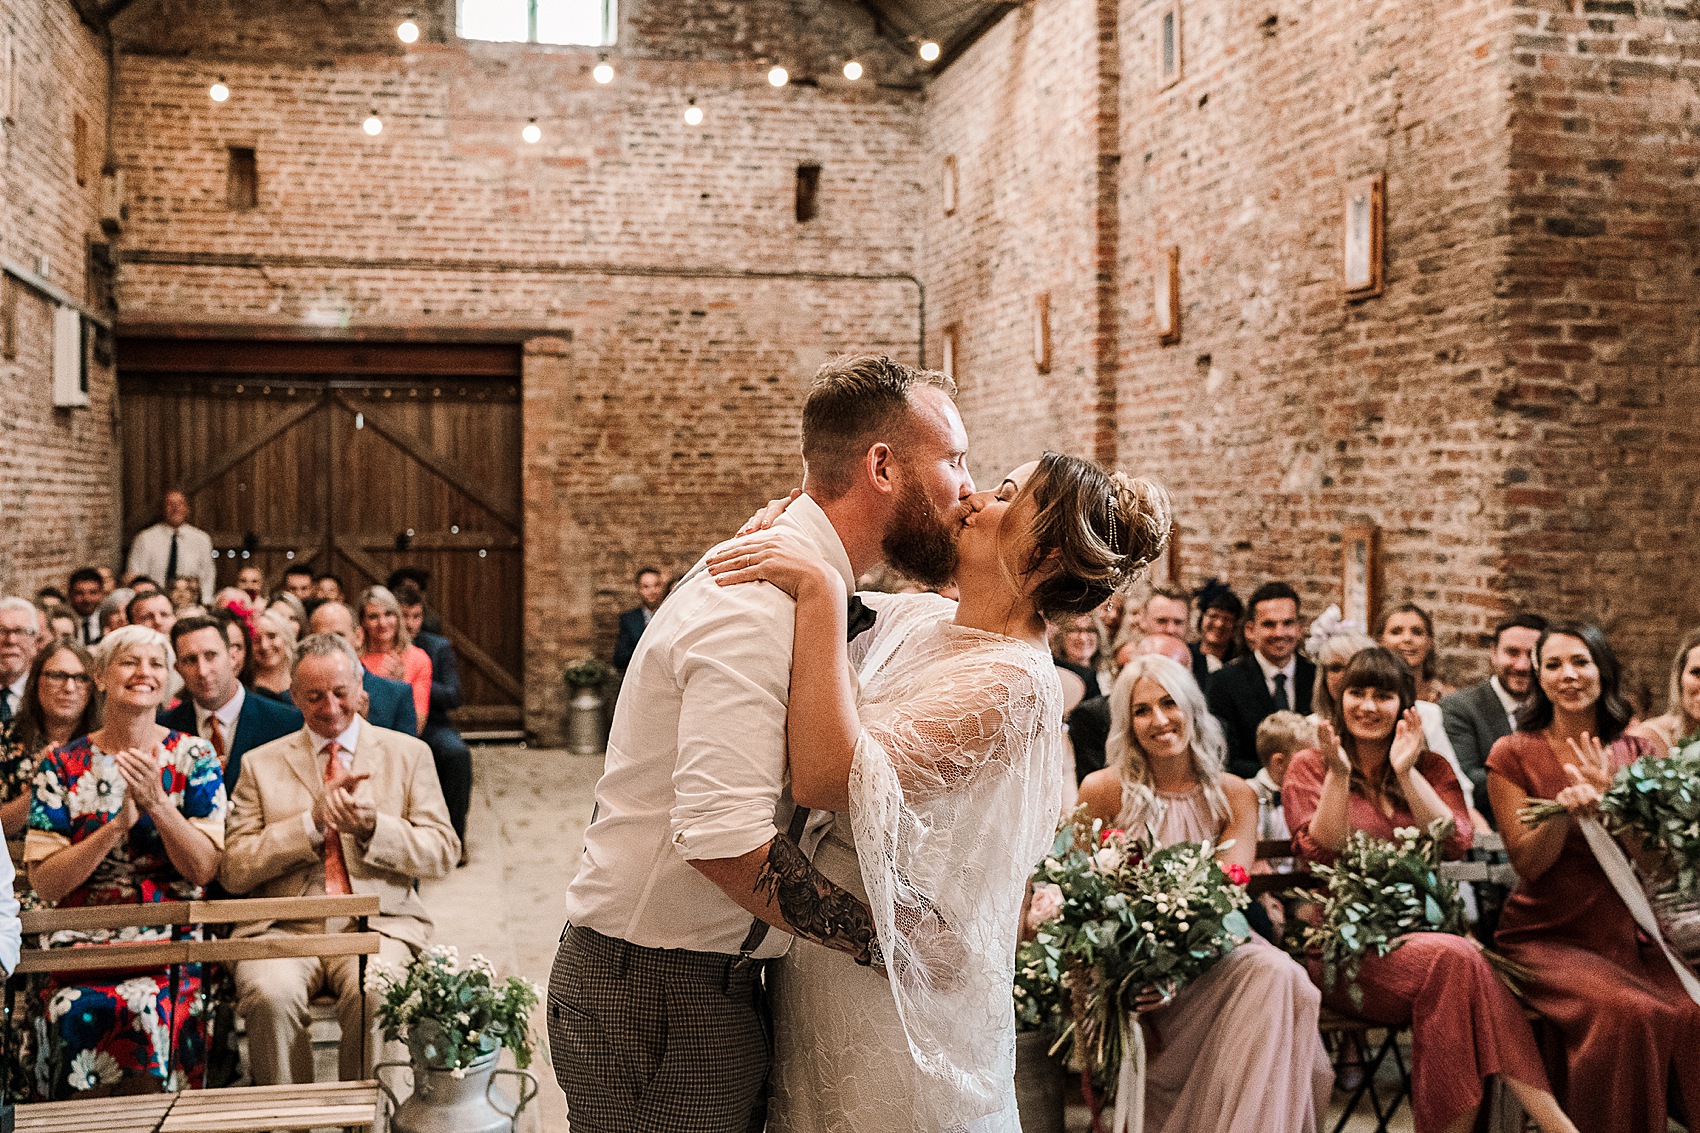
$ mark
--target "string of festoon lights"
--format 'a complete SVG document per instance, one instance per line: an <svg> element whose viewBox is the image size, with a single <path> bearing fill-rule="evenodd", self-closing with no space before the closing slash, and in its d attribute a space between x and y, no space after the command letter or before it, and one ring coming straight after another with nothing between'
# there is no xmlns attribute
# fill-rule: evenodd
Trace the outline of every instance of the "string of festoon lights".
<svg viewBox="0 0 1700 1133"><path fill-rule="evenodd" d="M403 44L410 45L417 43L421 37L420 25L409 15L396 27L396 35ZM597 84L607 86L615 81L616 73L605 52L590 73ZM942 55L938 42L929 39L913 40L918 57L927 64L935 63ZM219 74L207 90L213 103L224 104L232 98L232 91L225 75ZM689 97L683 112L683 120L687 126L701 126L707 115L695 97ZM527 144L537 145L543 138L543 130L536 117L530 117L520 130L521 139ZM791 74L784 65L774 64L765 76L769 85L776 89L786 87L791 81ZM366 136L377 137L384 131L384 122L375 106L360 125ZM852 56L842 65L842 75L848 82L857 82L865 76L866 70L862 62Z"/></svg>

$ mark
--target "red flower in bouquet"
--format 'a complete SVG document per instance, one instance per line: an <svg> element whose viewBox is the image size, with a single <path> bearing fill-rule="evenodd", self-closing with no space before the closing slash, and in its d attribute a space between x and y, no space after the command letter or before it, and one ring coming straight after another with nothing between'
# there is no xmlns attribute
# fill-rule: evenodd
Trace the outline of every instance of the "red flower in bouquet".
<svg viewBox="0 0 1700 1133"><path fill-rule="evenodd" d="M1245 868L1236 863L1228 863L1225 868L1225 872L1230 881L1236 885L1245 886L1249 883L1249 875Z"/></svg>
<svg viewBox="0 0 1700 1133"><path fill-rule="evenodd" d="M1114 837L1121 838L1125 837L1126 831L1119 828L1106 828L1101 832L1100 839L1100 844L1106 844Z"/></svg>

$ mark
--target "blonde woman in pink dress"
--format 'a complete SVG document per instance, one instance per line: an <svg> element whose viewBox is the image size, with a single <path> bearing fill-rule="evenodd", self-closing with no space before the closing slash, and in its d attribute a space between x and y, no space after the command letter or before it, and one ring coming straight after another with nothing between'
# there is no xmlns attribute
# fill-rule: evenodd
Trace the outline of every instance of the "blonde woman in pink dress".
<svg viewBox="0 0 1700 1133"><path fill-rule="evenodd" d="M1318 1030L1320 995L1303 967L1255 934L1171 998L1150 990L1138 998L1145 1025L1154 1036L1145 1081L1145 1127L1153 1133L1312 1133L1326 1112L1333 1076ZM1220 863L1248 870L1255 858L1258 800L1249 783L1222 770L1227 744L1190 671L1166 657L1144 654L1123 669L1111 694L1110 766L1085 778L1079 797L1092 815L1160 847L1185 842L1215 842Z"/></svg>

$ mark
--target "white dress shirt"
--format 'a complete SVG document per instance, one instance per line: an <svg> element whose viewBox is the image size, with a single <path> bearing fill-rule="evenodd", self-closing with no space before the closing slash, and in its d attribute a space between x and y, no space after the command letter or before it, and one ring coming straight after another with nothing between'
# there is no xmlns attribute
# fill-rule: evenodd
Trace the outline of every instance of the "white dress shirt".
<svg viewBox="0 0 1700 1133"><path fill-rule="evenodd" d="M1277 801L1282 788L1272 780L1266 767L1260 769L1257 774L1249 783L1259 801L1259 812L1257 836L1260 841L1287 839L1291 837L1282 806Z"/></svg>
<svg viewBox="0 0 1700 1133"><path fill-rule="evenodd" d="M168 589L170 581L166 576L173 535L178 539L177 577L194 576L199 579L203 604L211 606L216 588L216 568L210 536L205 532L186 523L175 530L165 523L158 523L139 532L132 543L126 569L128 575L141 574L153 579L164 589Z"/></svg>
<svg viewBox="0 0 1700 1133"><path fill-rule="evenodd" d="M352 769L355 752L361 731L361 718L357 713L347 728L333 740L339 745L338 760L341 768L346 771ZM334 738L323 737L309 728L308 733L311 738L315 757L315 766L320 766L323 778L322 764L326 757L326 749ZM302 820L308 836L315 848L322 847L325 835L314 822L313 814L310 810L302 813Z"/></svg>
<svg viewBox="0 0 1700 1133"><path fill-rule="evenodd" d="M720 587L698 562L656 612L632 659L616 707L593 816L577 875L566 890L566 912L571 923L641 946L738 954L753 917L690 864L692 860L733 859L766 845L792 817L785 756L785 725L795 620L794 602L776 587L762 583ZM810 545L854 585L848 556L823 510L806 494L793 502L771 530ZM783 954L793 937L771 930L754 956L767 958Z"/></svg>
<svg viewBox="0 0 1700 1133"><path fill-rule="evenodd" d="M1490 686L1499 700L1506 714L1512 732L1517 731L1517 715L1522 703L1507 692L1496 674L1490 678Z"/></svg>
<svg viewBox="0 0 1700 1133"><path fill-rule="evenodd" d="M1267 689L1272 699L1275 694L1275 674L1285 674L1285 688L1289 710L1294 710L1298 702L1294 686L1297 655L1290 656L1283 667L1277 667L1260 653L1254 650L1253 655L1264 677Z"/></svg>
<svg viewBox="0 0 1700 1133"><path fill-rule="evenodd" d="M238 718L246 696L244 687L237 681L235 694L221 707L215 710L204 709L197 701L194 706L198 734L210 743L212 739L212 721L215 717L220 725L222 742L227 756L234 737Z"/></svg>

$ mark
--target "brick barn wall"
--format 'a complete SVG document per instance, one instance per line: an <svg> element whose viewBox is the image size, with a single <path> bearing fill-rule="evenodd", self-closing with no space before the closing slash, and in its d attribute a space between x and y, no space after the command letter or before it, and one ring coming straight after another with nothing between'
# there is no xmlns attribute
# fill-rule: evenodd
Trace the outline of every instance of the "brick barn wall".
<svg viewBox="0 0 1700 1133"><path fill-rule="evenodd" d="M1631 665L1633 679L1663 705L1670 658L1679 638L1700 620L1700 564L1692 545L1700 524L1700 448L1694 430L1700 415L1700 319L1694 285L1700 274L1700 151L1693 122L1700 113L1700 4L1586 0L1575 3L1519 3L1511 59L1511 254L1506 277L1509 369L1496 392L1496 409L1516 429L1525 451L1507 475L1507 570L1518 589L1553 597L1556 607L1598 620Z"/></svg>
<svg viewBox="0 0 1700 1133"><path fill-rule="evenodd" d="M91 368L89 408L53 409L53 303L9 278L5 285L16 316L11 348L0 360L0 580L0 593L30 597L48 583L63 589L68 571L87 564L118 566L116 496L111 487L116 461L112 370L106 365ZM87 303L87 244L102 238L98 215L109 72L103 44L63 0L5 0L0 30L19 71L6 77L18 101L0 130L0 181L5 187L0 209L0 245L5 259L34 272L45 257L51 283ZM78 185L74 119L84 119L83 185Z"/></svg>
<svg viewBox="0 0 1700 1133"><path fill-rule="evenodd" d="M870 22L851 5L820 5L822 24L797 22L795 6L770 0L749 3L627 4L626 40L609 54L619 78L604 88L590 79L597 50L432 42L401 51L393 31L402 6L304 32L313 40L291 51L292 15L258 4L215 5L190 42L144 0L122 18L115 135L131 193L120 294L126 325L244 324L346 333L519 331L533 336L524 384L527 553L527 730L549 739L561 726L560 663L587 650L607 655L638 564L682 568L768 498L799 481L797 425L803 389L821 360L838 352L876 348L913 361L919 348L919 292L911 271L919 209L917 96L895 52L873 40ZM253 146L259 173L259 208L242 212L226 206L227 147ZM800 225L794 215L796 168L807 161L822 165L820 217ZM847 47L899 87L832 81ZM769 88L766 56L819 84ZM234 93L222 107L207 98L207 84L222 74ZM545 133L540 145L523 144L519 129L534 116ZM695 130L681 120L690 96L707 115ZM386 125L377 139L359 128L374 106Z"/></svg>

